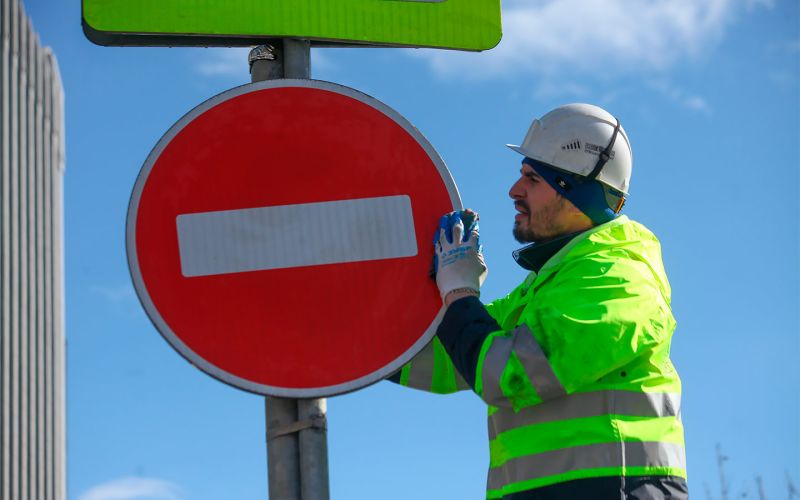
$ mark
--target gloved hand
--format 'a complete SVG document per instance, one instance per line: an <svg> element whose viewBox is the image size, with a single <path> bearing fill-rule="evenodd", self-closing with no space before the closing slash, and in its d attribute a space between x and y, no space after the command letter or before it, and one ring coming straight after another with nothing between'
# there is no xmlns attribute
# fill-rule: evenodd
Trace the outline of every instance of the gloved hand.
<svg viewBox="0 0 800 500"><path fill-rule="evenodd" d="M442 216L434 242L435 258L434 268L436 275L436 282L443 300L450 291L461 289L471 289L478 292L486 277L488 270L483 258L482 249L479 242L478 214L469 210L452 212Z"/></svg>

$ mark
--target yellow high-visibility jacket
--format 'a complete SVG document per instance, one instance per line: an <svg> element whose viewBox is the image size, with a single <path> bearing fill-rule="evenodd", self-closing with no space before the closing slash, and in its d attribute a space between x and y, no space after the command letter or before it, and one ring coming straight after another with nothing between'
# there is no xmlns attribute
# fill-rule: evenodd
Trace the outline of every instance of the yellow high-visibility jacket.
<svg viewBox="0 0 800 500"><path fill-rule="evenodd" d="M435 339L397 375L400 384L438 393L448 393L471 387L488 405L490 450L487 497L494 499L574 479L616 476L653 476L686 477L683 429L680 417L681 382L668 356L675 323L670 308L670 287L664 271L658 239L643 226L623 216L575 236L509 295L484 306L475 298L464 298L450 305Z"/></svg>

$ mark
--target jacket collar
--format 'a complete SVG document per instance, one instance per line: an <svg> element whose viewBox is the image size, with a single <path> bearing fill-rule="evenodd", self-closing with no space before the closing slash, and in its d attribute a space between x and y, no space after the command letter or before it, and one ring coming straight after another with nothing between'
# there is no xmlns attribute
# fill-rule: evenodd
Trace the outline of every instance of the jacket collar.
<svg viewBox="0 0 800 500"><path fill-rule="evenodd" d="M529 271L538 273L544 264L573 238L583 231L580 231L556 237L546 241L533 243L514 251L512 255L518 265Z"/></svg>
<svg viewBox="0 0 800 500"><path fill-rule="evenodd" d="M544 266L549 269L569 252L577 244L593 234L611 227L630 222L626 215L620 215L612 221L592 227L584 231L580 231L556 237L546 241L531 244L514 251L512 255L516 262L525 269L539 274Z"/></svg>

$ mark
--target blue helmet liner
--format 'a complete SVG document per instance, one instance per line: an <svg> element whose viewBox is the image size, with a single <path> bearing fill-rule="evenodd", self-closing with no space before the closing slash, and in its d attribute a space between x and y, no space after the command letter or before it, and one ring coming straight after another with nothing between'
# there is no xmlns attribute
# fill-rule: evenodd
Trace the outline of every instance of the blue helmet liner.
<svg viewBox="0 0 800 500"><path fill-rule="evenodd" d="M616 218L624 202L624 194L606 186L592 178L586 178L570 173L536 160L526 157L522 163L529 165L552 187L562 196L570 201L580 210L590 218L594 225L605 223Z"/></svg>

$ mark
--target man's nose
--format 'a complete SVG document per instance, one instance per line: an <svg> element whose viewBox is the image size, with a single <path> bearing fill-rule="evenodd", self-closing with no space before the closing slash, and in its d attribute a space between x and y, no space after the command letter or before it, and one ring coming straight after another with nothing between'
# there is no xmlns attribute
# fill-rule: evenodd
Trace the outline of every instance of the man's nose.
<svg viewBox="0 0 800 500"><path fill-rule="evenodd" d="M522 182L525 178L520 177L511 187L508 194L510 198L515 199L520 199L524 197L524 190L522 186Z"/></svg>

